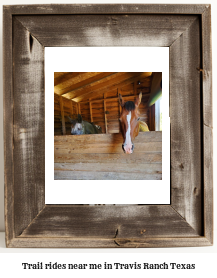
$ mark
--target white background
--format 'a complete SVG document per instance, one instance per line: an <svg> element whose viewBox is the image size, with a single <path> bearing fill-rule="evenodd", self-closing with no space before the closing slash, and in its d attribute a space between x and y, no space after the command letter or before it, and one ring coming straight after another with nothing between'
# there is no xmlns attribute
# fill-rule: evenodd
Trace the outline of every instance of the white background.
<svg viewBox="0 0 217 278"><path fill-rule="evenodd" d="M169 47L146 47L144 52L144 47L46 47L45 50L45 203L48 204L170 204L170 129L169 106ZM54 72L162 72L163 85L162 106L163 111L162 154L162 180L141 180L133 181L129 180L125 181L117 180L96 180L92 181L86 180L54 180L54 137L53 133L54 129L54 103L51 103L50 99L53 94ZM81 58L86 63L81 63ZM132 59L133 63L129 63Z"/></svg>
<svg viewBox="0 0 217 278"><path fill-rule="evenodd" d="M95 261L116 261L126 257L125 261L148 261L157 262L159 259L168 262L179 262L196 263L198 267L196 270L183 271L179 270L170 272L164 270L158 271L154 271L147 273L132 271L124 272L124 276L132 276L137 275L143 277L174 277L174 273L177 278L182 277L217 277L216 263L217 249L216 242L213 247L184 248L146 249L69 249L6 249L4 242L4 233L0 233L0 261L0 271L3 277L32 277L47 277L47 273L32 271L24 272L21 268L21 262L32 262L44 260L58 261L62 261L70 259L71 261L80 260L85 261L86 257ZM213 36L212 40L213 46L213 77L217 75L217 50L217 40L216 36L217 32L217 4L216 0L176 1L170 1L154 0L143 1L137 0L136 3L156 3L163 4L167 3L206 4L212 4L212 30ZM4 179L3 156L3 119L0 123L0 159L1 170L0 175L1 178L0 183L0 230L4 232L4 191L3 187ZM41 4L50 3L51 1L33 1L19 0L15 1L9 0L0 2L2 5L19 4ZM216 156L216 144L214 144L214 195L215 201L217 200L216 195ZM217 87L217 79L213 78L213 100L214 106L217 105L217 100L216 93ZM98 1L90 0L80 1L64 0L64 3L103 3L103 1ZM214 143L216 142L217 128L216 130L217 109L213 109L214 131ZM111 273L106 274L100 271L97 275L90 272L81 273L78 277L88 275L111 277ZM3 111L3 93L1 85L0 90L0 111ZM214 231L216 240L217 234L216 232L217 228L217 210L215 205L215 220ZM106 3L131 3L134 1L112 1L106 0ZM54 277L59 277L62 271L54 271L49 273ZM0 85L2 82L2 62L0 65ZM122 272L118 271L112 274L113 277L119 277ZM52 258L46 253L55 253ZM2 42L0 45L1 58L2 56ZM69 272L68 277L73 277L73 273ZM51 0L54 3L60 3L60 1ZM2 14L0 14L1 21L2 23ZM2 27L0 31L2 34ZM65 273L64 277L67 277Z"/></svg>

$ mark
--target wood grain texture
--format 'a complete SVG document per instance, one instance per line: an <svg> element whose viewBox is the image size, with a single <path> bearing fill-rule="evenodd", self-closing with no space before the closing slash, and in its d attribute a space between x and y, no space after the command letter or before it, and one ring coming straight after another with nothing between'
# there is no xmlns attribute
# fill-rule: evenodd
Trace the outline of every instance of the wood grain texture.
<svg viewBox="0 0 217 278"><path fill-rule="evenodd" d="M150 106L148 110L149 112L148 114L149 118L149 130L151 131L155 131L155 104L154 103L151 107Z"/></svg>
<svg viewBox="0 0 217 278"><path fill-rule="evenodd" d="M199 19L198 17L192 24L170 47L170 108L171 130L171 177L172 193L171 204L200 235L202 228L202 190L201 169L202 165L201 140L202 133L201 126L201 114L200 73L198 70L201 62L200 57L200 42Z"/></svg>
<svg viewBox="0 0 217 278"><path fill-rule="evenodd" d="M12 52L12 16L5 7L3 13L4 20L3 23L3 80L3 87L4 95L3 93L4 109L4 171L5 209L5 220L6 242L7 246L14 236L14 196L14 172L13 143L13 81Z"/></svg>
<svg viewBox="0 0 217 278"><path fill-rule="evenodd" d="M79 87L76 88L75 85L73 88L72 86L64 93L64 97L71 99L73 99L83 94L87 94L91 92L95 91L100 88L104 88L113 83L113 80L119 80L124 73L114 73L110 72L112 73L101 73L104 75L99 75L97 79L96 78L97 76L93 78L89 78L92 80L85 80L87 84L83 85L84 86L79 86L79 83L75 84Z"/></svg>
<svg viewBox="0 0 217 278"><path fill-rule="evenodd" d="M107 98L102 99L94 100L84 103L83 101L81 104L81 112L83 119L93 122L101 127L104 134L107 128L107 133L118 133L120 132L118 119L120 115L121 110L118 104L118 97ZM58 135L62 134L61 127L61 116L59 96L54 93L54 127L55 131L54 135ZM144 94L142 100L139 107L140 115L140 120L146 122L150 127L149 119L152 117L153 121L155 116L153 112L151 117L148 116L147 99L146 94ZM65 119L67 127L67 134L70 134L70 127L67 122L68 120L67 116L71 116L71 109L67 108L70 106L71 101L63 97L64 109ZM137 96L133 95L129 96L122 97L126 101L134 101ZM74 113L77 111L74 109ZM117 90L115 93L117 94Z"/></svg>
<svg viewBox="0 0 217 278"><path fill-rule="evenodd" d="M54 144L57 146L65 143L78 144L99 144L123 143L123 138L121 134L111 134L107 135L103 134L92 134L90 135L77 135L71 136L73 135L61 136L54 136ZM156 132L150 132L140 133L135 139L135 143L139 143L160 142L162 141L162 133L163 132L160 131Z"/></svg>
<svg viewBox="0 0 217 278"><path fill-rule="evenodd" d="M112 238L108 239L101 239L92 237L90 238L74 238L70 237L48 238L38 238L34 236L28 237L21 237L13 239L7 247L14 248L158 248L181 247L188 247L211 246L210 242L204 237L181 237L177 238L171 237L155 237L139 238L141 239L136 238L116 239Z"/></svg>
<svg viewBox="0 0 217 278"><path fill-rule="evenodd" d="M212 98L212 52L211 45L212 47L211 37L211 6L207 5L206 9L202 15L202 46L203 50L202 55L202 66L201 70L203 78L203 109L204 113L203 120L204 125L206 125L212 128L213 126L213 120L212 109L213 105Z"/></svg>
<svg viewBox="0 0 217 278"><path fill-rule="evenodd" d="M68 116L70 117L74 117L77 112L77 103L73 102L73 101L60 96L54 93L54 135L71 134L71 125L69 121Z"/></svg>
<svg viewBox="0 0 217 278"><path fill-rule="evenodd" d="M161 5L157 4L96 4L98 5L92 4L44 4L42 5L16 5L4 6L11 14L18 15L22 14L23 15L35 14L38 15L61 14L59 15L66 14L138 14L142 13L147 14L178 14L176 15L184 14L182 15L189 14L202 14L207 6L211 6L207 4L188 5L190 4L165 4Z"/></svg>
<svg viewBox="0 0 217 278"><path fill-rule="evenodd" d="M161 206L154 205L148 206L135 206L131 205L125 206L83 206L76 205L72 206L62 205L57 206L53 205L47 205L37 218L32 222L31 226L24 230L21 236L24 237L37 235L37 237L43 237L45 233L47 237L57 237L61 236L68 237L70 236L74 238L78 237L109 238L117 239L126 238L137 238L139 239L149 237L167 237L171 236L176 237L180 237L184 234L190 237L198 236L197 234L180 215L177 214L169 205Z"/></svg>
<svg viewBox="0 0 217 278"><path fill-rule="evenodd" d="M127 5L38 5L4 6L4 99L5 155L5 175L6 243L8 247L148 247L203 246L212 245L213 235L212 166L212 150L211 73L210 14L210 5L141 5L137 4ZM172 207L167 205L168 210L161 206L156 210L147 211L149 206L141 206L141 211L136 211L129 206L126 211L132 221L130 227L126 216L115 212L101 210L101 205L92 223L85 217L84 226L79 226L79 222L70 222L71 217L76 219L76 215L65 215L66 209L60 206L50 207L50 212L46 207L42 210L44 203L44 177L39 184L45 154L36 152L39 146L43 150L44 131L41 124L44 118L43 98L39 101L30 97L34 90L43 96L43 88L38 85L43 84L42 66L43 62L42 48L49 45L55 46L170 46L170 99L171 119L176 119L174 110L177 109L178 115L187 119L187 127L182 134L176 125L171 125L172 151ZM14 39L19 42L12 53L12 14L23 24L15 23L17 31L13 30ZM39 132L42 136L35 142L34 130L30 130L28 119L34 128L39 126ZM148 224L149 237L136 228L144 228L143 224ZM199 78L195 72L195 65L200 76L203 72L202 86L198 85ZM69 234L75 231L76 236L64 236L60 233L62 228ZM191 107L193 98L188 88L192 88L195 95L195 107ZM108 232L104 218L108 213L113 220L109 218ZM160 224L156 228L150 218L151 214ZM27 163L20 163L21 154L25 154ZM36 174L33 155L38 168L37 177L31 178ZM15 67L13 76L12 67L12 54ZM194 119L195 121L194 132L190 132ZM180 145L190 154L185 156ZM113 154L108 156L111 160L119 154ZM54 230L49 230L50 219ZM117 229L120 229L120 237L118 240ZM30 112L30 100L34 106ZM88 215L92 215L91 209L87 209ZM34 59L34 64L27 72L28 65L32 65ZM102 230L97 232L96 223ZM19 128L24 128L28 132L22 132ZM151 162L156 156L149 156ZM201 17L198 28L197 18ZM26 83L28 90L23 92ZM91 161L89 153L85 156ZM46 238L46 233L53 235ZM184 173L189 177L188 183ZM80 154L76 154L77 162ZM33 75L35 82L31 83ZM198 156L198 162L193 164ZM72 212L74 206L69 206ZM100 218L105 225L100 224ZM204 214L204 221L200 220ZM60 226L64 222L67 226ZM190 63L186 64L187 57ZM185 183L188 187L182 188ZM155 231L159 233L152 236ZM30 118L24 119L24 115Z"/></svg>
<svg viewBox="0 0 217 278"><path fill-rule="evenodd" d="M97 161L103 160L105 164L106 163L117 163L117 161L122 164L135 163L146 163L150 164L155 163L162 163L162 152L146 152L141 153L133 153L131 156L130 160L126 160L126 155L123 153L117 153L119 154L114 153L104 154L100 153L92 154L94 153L88 154L69 154L58 156L59 155L54 156L54 159L56 163L86 163L93 163Z"/></svg>
<svg viewBox="0 0 217 278"><path fill-rule="evenodd" d="M65 135L66 133L65 119L64 115L63 100L61 96L60 97L59 99L60 103L60 107L61 115L62 129L62 134Z"/></svg>
<svg viewBox="0 0 217 278"><path fill-rule="evenodd" d="M14 119L13 132L14 148L13 152L14 158L14 193L15 227L15 235L17 236L23 231L42 209L44 205L44 194L45 156L44 149L45 145L44 110L44 48L28 31L16 18L13 21L13 61L14 65L13 84Z"/></svg>
<svg viewBox="0 0 217 278"><path fill-rule="evenodd" d="M54 86L58 88L59 89L58 91L63 89L59 86L59 84L64 83L68 84L68 81L73 78L74 79L75 79L79 76L84 75L86 75L86 72L79 72L61 73L55 72L54 75ZM58 95L62 93L60 93L56 92ZM81 79L80 77L79 79ZM60 74L62 75L59 75Z"/></svg>
<svg viewBox="0 0 217 278"><path fill-rule="evenodd" d="M208 240L212 243L213 243L213 186L212 188L213 182L213 133L212 129L206 126L204 126L204 144L206 144L204 147L204 190L203 194L204 194L203 198L204 208L204 234Z"/></svg>
<svg viewBox="0 0 217 278"><path fill-rule="evenodd" d="M102 95L108 91L123 87L124 86L132 83L148 76L151 75L151 72L144 72L144 73L137 74L139 73L127 73L119 78L112 80L111 85L105 87L101 89L101 88L92 92L73 98L74 101L79 101L77 102L83 101L86 99L90 99L94 97L96 97ZM128 79L126 76L127 74L129 77ZM137 76L134 76L135 75ZM112 83L113 82L115 83Z"/></svg>
<svg viewBox="0 0 217 278"><path fill-rule="evenodd" d="M103 104L103 110L104 114L105 126L105 131L107 135L108 132L108 126L107 121L106 106L106 102L104 99ZM105 98L105 93L104 96Z"/></svg>
<svg viewBox="0 0 217 278"><path fill-rule="evenodd" d="M129 173L129 171L132 171L136 173L151 173L152 171L159 172L161 173L162 169L160 163L152 163L150 166L147 162L147 164L140 165L142 164L137 164L127 161L129 162L122 165L122 164L117 163L117 165L114 165L114 163L107 163L103 164L98 161L99 162L85 163L55 163L55 168L56 170L65 171L81 171L81 172L85 171L89 171L94 172L92 171L105 172L118 172Z"/></svg>
<svg viewBox="0 0 217 278"><path fill-rule="evenodd" d="M169 46L187 29L196 18L198 16L190 15L146 15L128 15L103 15L64 15L60 16L56 15L50 15L35 17L33 21L31 16L19 16L19 20L44 46L117 46L158 46L162 47ZM52 29L56 31L52 33L52 37L48 35ZM39 24L41 28L38 28Z"/></svg>
<svg viewBox="0 0 217 278"><path fill-rule="evenodd" d="M128 169L128 173L124 172L108 171L104 171L104 173L100 167L95 167L97 168L93 171L89 171L89 169L86 170L88 171L80 171L72 170L74 171L60 170L55 168L54 177L55 180L162 180L162 167L158 167L159 169L155 170L151 169L145 170L142 172L138 172L138 169L135 170L130 168ZM141 165L144 167L148 167L148 165ZM117 166L114 163L113 167ZM107 165L103 165L104 167Z"/></svg>
<svg viewBox="0 0 217 278"><path fill-rule="evenodd" d="M202 58L202 65L203 87L202 99L203 107L203 153L204 171L203 175L204 181L204 196L203 200L204 204L204 233L208 240L213 244L213 133L212 129L213 125L213 117L212 110L213 112L212 93L212 60L211 37L211 5L207 6L205 11L202 15L202 45L203 49Z"/></svg>
<svg viewBox="0 0 217 278"><path fill-rule="evenodd" d="M123 150L122 149L122 143L115 143L105 144L101 143L91 144L86 143L84 144L74 144L73 140L67 144L63 143L62 145L58 143L58 147L55 144L54 151L55 156L58 156L62 154L76 154L81 153L79 154L88 153L117 153L122 154ZM134 151L135 153L150 152L161 152L162 150L162 142L146 142L144 143L135 143L135 147Z"/></svg>
<svg viewBox="0 0 217 278"><path fill-rule="evenodd" d="M134 142L135 146L133 155L128 156L123 153L122 147L123 139L121 134L103 134L91 135L55 136L54 143L54 179L57 180L162 180L162 132L142 132L136 137ZM153 163L149 163L151 158ZM149 157L145 158L148 153Z"/></svg>

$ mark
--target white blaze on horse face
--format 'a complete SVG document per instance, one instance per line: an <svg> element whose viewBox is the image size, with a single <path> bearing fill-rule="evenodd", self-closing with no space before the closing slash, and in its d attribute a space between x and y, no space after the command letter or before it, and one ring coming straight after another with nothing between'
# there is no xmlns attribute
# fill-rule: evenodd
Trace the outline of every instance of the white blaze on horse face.
<svg viewBox="0 0 217 278"><path fill-rule="evenodd" d="M127 116L127 119L128 127L125 138L124 147L126 153L132 153L132 145L130 133L131 129L130 123L131 119L131 110Z"/></svg>

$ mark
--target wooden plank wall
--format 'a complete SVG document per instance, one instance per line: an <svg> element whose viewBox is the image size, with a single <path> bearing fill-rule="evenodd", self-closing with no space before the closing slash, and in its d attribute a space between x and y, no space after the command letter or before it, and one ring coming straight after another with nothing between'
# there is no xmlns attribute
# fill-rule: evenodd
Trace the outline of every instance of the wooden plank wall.
<svg viewBox="0 0 217 278"><path fill-rule="evenodd" d="M100 126L102 128L102 132L105 133L106 133L106 128L105 117L105 113L104 102L103 100L99 102L90 102L90 108L92 111L92 120L95 124Z"/></svg>
<svg viewBox="0 0 217 278"><path fill-rule="evenodd" d="M90 107L89 101L83 103L79 103L80 109L80 113L82 117L82 119L86 121L91 122Z"/></svg>
<svg viewBox="0 0 217 278"><path fill-rule="evenodd" d="M150 86L150 81L145 81L147 84L142 83L138 85L136 82L114 90L108 92L84 102L77 103L56 94L54 94L54 135L61 135L70 134L70 124L67 116L73 117L78 113L82 114L82 119L89 122L93 122L101 127L103 133L120 133L120 128L119 119L121 111L118 99L118 96L120 93L125 101L134 101L139 93L142 91L143 93L142 101L139 107L141 121L146 122L150 128L150 130L154 130L152 127L152 123L154 120L154 115L151 111L151 108L147 107L147 102L150 95L149 92L149 88L143 86ZM62 113L61 110L61 98L63 103L62 108ZM65 122L65 128L63 127Z"/></svg>
<svg viewBox="0 0 217 278"><path fill-rule="evenodd" d="M120 133L120 128L119 119L121 110L118 99L118 94L120 93L125 101L134 101L139 93L141 92L140 86L144 86L144 84L137 85L136 89L134 88L134 84L128 84L128 85L117 90L115 90L105 93L104 95L93 98L87 102L83 102L79 103L80 107L81 114L83 119L90 122L93 122L101 127L103 133ZM147 105L147 102L150 95L148 92L149 88L143 88L143 96L142 101L139 107L141 121L145 121L148 125L151 125L150 115L155 116L150 113L150 109Z"/></svg>
<svg viewBox="0 0 217 278"><path fill-rule="evenodd" d="M62 128L61 117L61 113L59 97L58 95L54 94L54 135L61 135L62 133Z"/></svg>
<svg viewBox="0 0 217 278"><path fill-rule="evenodd" d="M77 116L78 110L77 103L74 102L69 99L67 99L56 94L54 94L54 135L57 135L70 134L70 123L67 117L68 116L70 116L72 119L76 114ZM65 124L65 130L64 132L63 121ZM61 111L61 102L62 104L62 110L64 111Z"/></svg>
<svg viewBox="0 0 217 278"><path fill-rule="evenodd" d="M155 131L155 104L153 104L149 109L149 130L151 131Z"/></svg>
<svg viewBox="0 0 217 278"><path fill-rule="evenodd" d="M54 173L55 179L64 180L105 180L126 180L136 180L140 179L149 180L158 180L162 179L162 132L157 132L148 132L140 133L134 142L135 146L134 153L130 155L123 154L122 145L123 140L121 134L109 134L62 136L54 136Z"/></svg>

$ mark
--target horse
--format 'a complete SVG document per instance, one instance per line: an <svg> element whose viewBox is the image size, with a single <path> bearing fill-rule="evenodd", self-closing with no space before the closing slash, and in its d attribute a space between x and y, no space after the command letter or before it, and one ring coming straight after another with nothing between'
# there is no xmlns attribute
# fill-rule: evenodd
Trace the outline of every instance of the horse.
<svg viewBox="0 0 217 278"><path fill-rule="evenodd" d="M76 119L71 119L68 115L68 118L71 124L71 134L74 135L92 134L98 134L102 133L102 131L101 127L92 123L85 121L82 120L82 117L79 113Z"/></svg>
<svg viewBox="0 0 217 278"><path fill-rule="evenodd" d="M129 154L133 153L134 147L133 141L135 138L139 133L139 131L149 131L147 124L141 121L140 120L140 116L139 118L140 113L138 109L139 105L141 102L142 97L142 93L141 92L137 98L136 98L135 102L131 101L124 102L124 101L121 95L119 93L119 103L122 108L122 109L119 120L120 122L122 135L124 140L122 146L124 153Z"/></svg>

